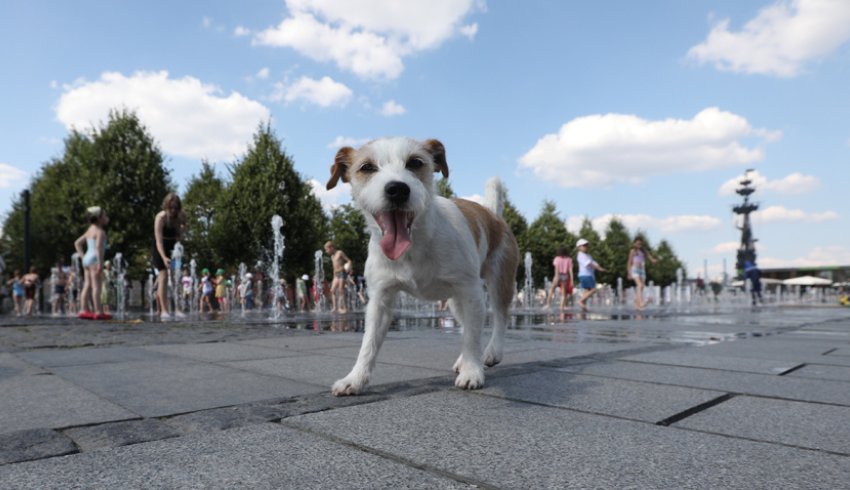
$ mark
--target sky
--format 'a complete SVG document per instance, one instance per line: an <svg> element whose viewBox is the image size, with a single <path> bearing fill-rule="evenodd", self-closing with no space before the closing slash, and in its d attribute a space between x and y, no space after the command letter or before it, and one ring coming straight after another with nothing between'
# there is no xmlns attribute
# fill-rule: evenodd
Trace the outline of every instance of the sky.
<svg viewBox="0 0 850 490"><path fill-rule="evenodd" d="M244 154L259 125L268 120L296 167L328 209L349 202L347 185L324 191L336 150L384 136L438 138L446 147L451 186L459 196L477 199L489 177L498 175L507 186L509 199L531 223L539 214L545 200L553 201L569 229L576 232L585 216L601 231L612 216L617 216L633 231L644 230L652 243L667 238L693 278L707 267L711 278L733 268L740 235L731 208L739 199L733 188L749 168L761 209L752 217L761 267L850 265L850 219L847 208L850 171L850 2L843 0L690 0L614 1L377 0L179 1L11 0L0 3L0 214L7 214L13 201L49 159L61 156L68 131L100 126L114 107L134 110L163 150L172 179L181 191L206 159L222 174Z"/></svg>

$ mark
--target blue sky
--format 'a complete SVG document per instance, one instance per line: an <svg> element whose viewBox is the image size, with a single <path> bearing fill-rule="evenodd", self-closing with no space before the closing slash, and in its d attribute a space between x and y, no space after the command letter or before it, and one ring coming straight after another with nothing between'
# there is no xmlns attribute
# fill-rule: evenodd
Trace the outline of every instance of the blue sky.
<svg viewBox="0 0 850 490"><path fill-rule="evenodd" d="M602 228L610 215L620 216L632 230L644 229L652 241L667 238L695 276L708 260L710 276L720 274L725 257L731 271L737 239L730 206L737 201L729 183L753 167L762 209L754 219L762 267L850 264L850 236L846 195L850 177L850 3L842 0L754 1L553 1L413 0L399 1L359 0L76 2L31 0L0 3L0 67L0 214L8 211L11 202L46 161L58 155L70 127L85 128L104 120L110 107L134 108L165 151L174 182L183 187L205 158L222 166L241 155L260 121L269 120L303 177L316 180L317 193L327 206L348 202L345 186L330 194L322 191L337 147L391 134L440 139L446 146L452 186L460 196L476 197L488 177L498 174L508 185L510 199L531 222L548 198L572 228L586 215Z"/></svg>

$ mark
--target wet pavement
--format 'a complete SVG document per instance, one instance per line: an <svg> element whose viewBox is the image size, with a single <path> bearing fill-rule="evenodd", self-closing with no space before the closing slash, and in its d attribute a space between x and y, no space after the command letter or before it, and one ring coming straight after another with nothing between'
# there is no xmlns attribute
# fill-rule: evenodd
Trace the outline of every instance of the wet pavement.
<svg viewBox="0 0 850 490"><path fill-rule="evenodd" d="M334 398L329 384L348 373L356 357L363 329L363 315L286 315L278 322L260 315L223 321L210 318L164 323L135 320L98 323L64 319L6 320L0 330L0 488L467 488L850 488L850 310L824 307L668 311L599 310L584 316L569 312L516 311L508 332L503 363L487 370L486 388L471 392L454 389L450 369L460 349L460 329L447 315L400 314L382 348L372 380L361 397Z"/></svg>

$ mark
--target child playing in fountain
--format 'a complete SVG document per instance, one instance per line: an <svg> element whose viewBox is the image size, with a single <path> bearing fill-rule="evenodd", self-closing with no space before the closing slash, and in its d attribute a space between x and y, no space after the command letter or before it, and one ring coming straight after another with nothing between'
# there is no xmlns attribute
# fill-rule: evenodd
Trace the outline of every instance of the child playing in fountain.
<svg viewBox="0 0 850 490"><path fill-rule="evenodd" d="M229 312L229 306L227 303L227 295L225 273L224 269L219 268L216 272L215 287L215 299L221 312Z"/></svg>
<svg viewBox="0 0 850 490"><path fill-rule="evenodd" d="M306 282L310 278L306 273L300 277L296 279L296 300L300 312L304 312L307 306L307 295L308 297Z"/></svg>
<svg viewBox="0 0 850 490"><path fill-rule="evenodd" d="M582 311L587 311L586 301L596 293L595 271L605 272L606 270L593 260L592 256L588 252L589 242L584 238L578 240L577 245L579 251L577 259L579 270L579 284L583 292L578 304Z"/></svg>
<svg viewBox="0 0 850 490"><path fill-rule="evenodd" d="M23 314L23 306L25 293L20 270L15 270L12 278L7 283L12 289L12 294L14 307L16 316L19 317Z"/></svg>
<svg viewBox="0 0 850 490"><path fill-rule="evenodd" d="M252 277L253 277L251 273L246 273L242 282L239 286L239 289L242 307L245 310L249 310L253 308L253 290Z"/></svg>
<svg viewBox="0 0 850 490"><path fill-rule="evenodd" d="M188 268L183 268L182 273L181 281L182 301L182 309L185 313L189 313L191 309L191 300L193 284L193 281Z"/></svg>
<svg viewBox="0 0 850 490"><path fill-rule="evenodd" d="M53 284L52 312L53 316L65 315L66 285L67 279L61 263L57 263L55 269L55 275L52 280Z"/></svg>
<svg viewBox="0 0 850 490"><path fill-rule="evenodd" d="M211 278L209 269L205 268L202 271L202 278L201 278L199 291L201 294L200 305L199 307L200 313L204 313L205 305L211 313L213 310L212 300L214 299L214 286Z"/></svg>
<svg viewBox="0 0 850 490"><path fill-rule="evenodd" d="M344 313L347 311L345 290L347 274L345 268L347 263L349 268L353 266L352 262L342 250L337 250L333 241L327 241L324 246L324 250L331 258L334 272L334 276L330 291L332 302L332 312Z"/></svg>
<svg viewBox="0 0 850 490"><path fill-rule="evenodd" d="M553 261L555 272L552 284L546 296L545 307L548 308L555 291L559 286L561 289L561 294L560 309L566 309L567 302L573 291L573 282L574 284L572 259L567 252L567 248L563 246L559 246L556 253L556 256Z"/></svg>
<svg viewBox="0 0 850 490"><path fill-rule="evenodd" d="M82 263L84 270L84 283L80 298L80 312L78 317L82 319L111 319L111 315L104 313L101 302L102 276L107 238L104 227L110 221L104 209L94 206L87 209L87 214L90 225L86 232L77 239L74 244L76 251L82 258ZM85 242L86 250L82 250Z"/></svg>

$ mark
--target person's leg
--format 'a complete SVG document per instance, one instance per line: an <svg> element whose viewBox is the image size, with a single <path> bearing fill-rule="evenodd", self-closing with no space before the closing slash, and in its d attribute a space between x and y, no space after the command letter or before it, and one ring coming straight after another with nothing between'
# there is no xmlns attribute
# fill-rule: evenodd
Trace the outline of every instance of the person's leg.
<svg viewBox="0 0 850 490"><path fill-rule="evenodd" d="M340 279L339 282L340 304L339 312L343 313L347 312L346 284L346 282L344 279Z"/></svg>
<svg viewBox="0 0 850 490"><path fill-rule="evenodd" d="M103 277L102 273L96 273L92 267L91 271L92 281L92 300L94 307L94 312L97 314L104 314L103 307L101 300L102 300L102 283Z"/></svg>
<svg viewBox="0 0 850 490"><path fill-rule="evenodd" d="M642 277L638 275L633 275L634 280L635 284L635 305L637 309L643 309L644 305L643 301L644 287L644 282Z"/></svg>
<svg viewBox="0 0 850 490"><path fill-rule="evenodd" d="M330 290L332 303L332 312L337 312L337 298L336 294L338 289L339 279L335 277L332 281Z"/></svg>
<svg viewBox="0 0 850 490"><path fill-rule="evenodd" d="M91 273L90 268L84 268L84 278L83 285L82 289L80 293L80 312L92 312L90 305L90 299L92 286Z"/></svg>
<svg viewBox="0 0 850 490"><path fill-rule="evenodd" d="M158 278L157 298L159 305L160 315L168 315L167 291L168 275L168 269L163 269L158 271Z"/></svg>

